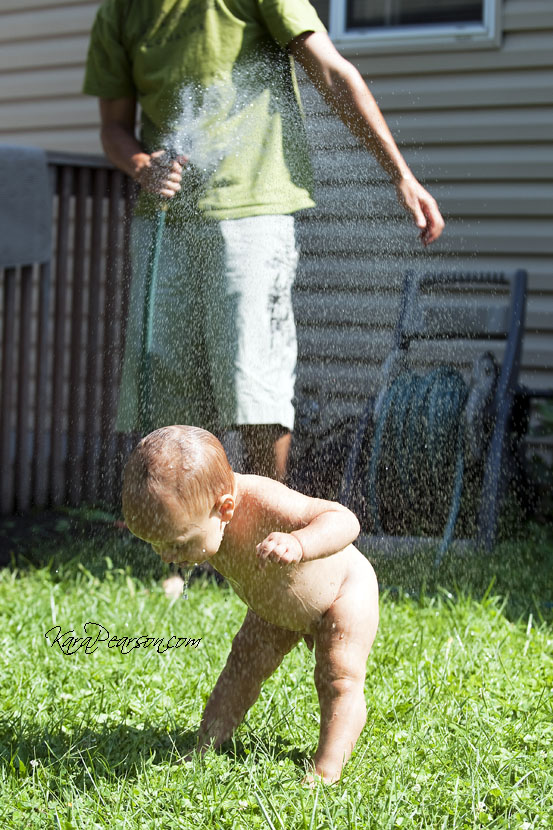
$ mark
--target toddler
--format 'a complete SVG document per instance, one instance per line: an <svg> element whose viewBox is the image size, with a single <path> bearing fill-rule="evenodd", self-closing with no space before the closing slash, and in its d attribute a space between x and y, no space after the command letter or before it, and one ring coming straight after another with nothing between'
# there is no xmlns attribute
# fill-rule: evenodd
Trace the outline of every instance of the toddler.
<svg viewBox="0 0 553 830"><path fill-rule="evenodd" d="M312 760L315 774L327 782L337 782L366 721L364 690L366 663L378 626L378 586L371 564L352 544L359 532L359 522L348 509L337 503L305 496L270 478L233 473L220 441L207 431L191 426L169 426L151 433L136 446L124 470L123 503L124 517L132 533L149 543L164 562L186 567L208 560L228 581L247 607L245 619L235 638L225 666L206 705L199 730L199 751L218 746L228 739L259 695L261 684L276 670L283 658L303 637L315 652L315 683L320 706L320 730L318 747Z"/></svg>

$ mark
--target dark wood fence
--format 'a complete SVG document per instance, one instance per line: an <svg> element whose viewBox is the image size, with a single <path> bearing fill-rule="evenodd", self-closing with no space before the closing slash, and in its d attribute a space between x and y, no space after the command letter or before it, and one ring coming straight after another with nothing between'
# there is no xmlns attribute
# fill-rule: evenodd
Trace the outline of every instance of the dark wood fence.
<svg viewBox="0 0 553 830"><path fill-rule="evenodd" d="M49 154L54 204L53 246L51 263L0 270L2 285L0 303L1 349L0 446L0 512L4 514L43 506L102 502L117 505L122 456L125 451L125 439L115 434L114 425L128 289L128 215L132 194L130 181L99 158Z"/></svg>

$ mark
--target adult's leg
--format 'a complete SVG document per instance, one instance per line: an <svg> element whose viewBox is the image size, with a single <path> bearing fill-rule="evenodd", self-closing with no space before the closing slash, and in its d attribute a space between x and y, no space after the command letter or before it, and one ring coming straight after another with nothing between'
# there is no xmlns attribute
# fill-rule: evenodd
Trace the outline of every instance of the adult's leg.
<svg viewBox="0 0 553 830"><path fill-rule="evenodd" d="M274 478L280 481L284 481L286 476L288 456L290 447L292 434L289 430L277 424L263 424L261 425L246 425L239 427L246 455L246 468L247 472Z"/></svg>
<svg viewBox="0 0 553 830"><path fill-rule="evenodd" d="M199 747L210 745L217 747L230 737L258 696L263 682L276 670L283 658L299 640L301 635L295 632L284 630L261 619L253 611L248 610L243 623L235 637L225 666L209 698L201 722L199 736Z"/></svg>
<svg viewBox="0 0 553 830"><path fill-rule="evenodd" d="M378 588L375 574L368 560L360 559L359 565L348 578L339 596L324 616L315 636L315 654L316 658L315 681L320 707L320 728L319 743L313 759L315 772L328 782L339 780L343 766L349 758L366 721L366 706L364 696L364 684L367 658L376 634L378 623Z"/></svg>
<svg viewBox="0 0 553 830"><path fill-rule="evenodd" d="M223 426L239 429L245 446L248 471L284 479L294 417L293 399L297 350L291 293L298 258L295 246L294 221L292 216L258 216L220 222L219 230L224 250L224 272L218 273L208 268L209 275L204 281L207 300L206 328L214 392Z"/></svg>

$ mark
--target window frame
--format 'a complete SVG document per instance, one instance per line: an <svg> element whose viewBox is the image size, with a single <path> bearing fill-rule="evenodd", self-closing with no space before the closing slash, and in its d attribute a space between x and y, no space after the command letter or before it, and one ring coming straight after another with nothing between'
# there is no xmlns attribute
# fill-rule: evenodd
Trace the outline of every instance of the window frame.
<svg viewBox="0 0 553 830"><path fill-rule="evenodd" d="M466 23L429 25L425 24L350 30L346 29L346 0L330 0L329 13L329 35L343 54L352 54L365 51L370 47L370 52L417 51L431 51L498 48L501 44L502 27L501 22L502 0L482 0L484 5L484 19L482 24Z"/></svg>

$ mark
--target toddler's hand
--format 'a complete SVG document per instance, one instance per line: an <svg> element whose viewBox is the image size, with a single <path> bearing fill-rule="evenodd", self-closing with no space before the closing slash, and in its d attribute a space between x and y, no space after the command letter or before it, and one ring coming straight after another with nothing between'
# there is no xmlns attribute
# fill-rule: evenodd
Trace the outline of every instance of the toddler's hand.
<svg viewBox="0 0 553 830"><path fill-rule="evenodd" d="M303 557L303 549L298 539L290 533L274 532L266 537L263 541L256 546L256 552L258 557L263 561L268 560L284 564L289 564L300 562Z"/></svg>

